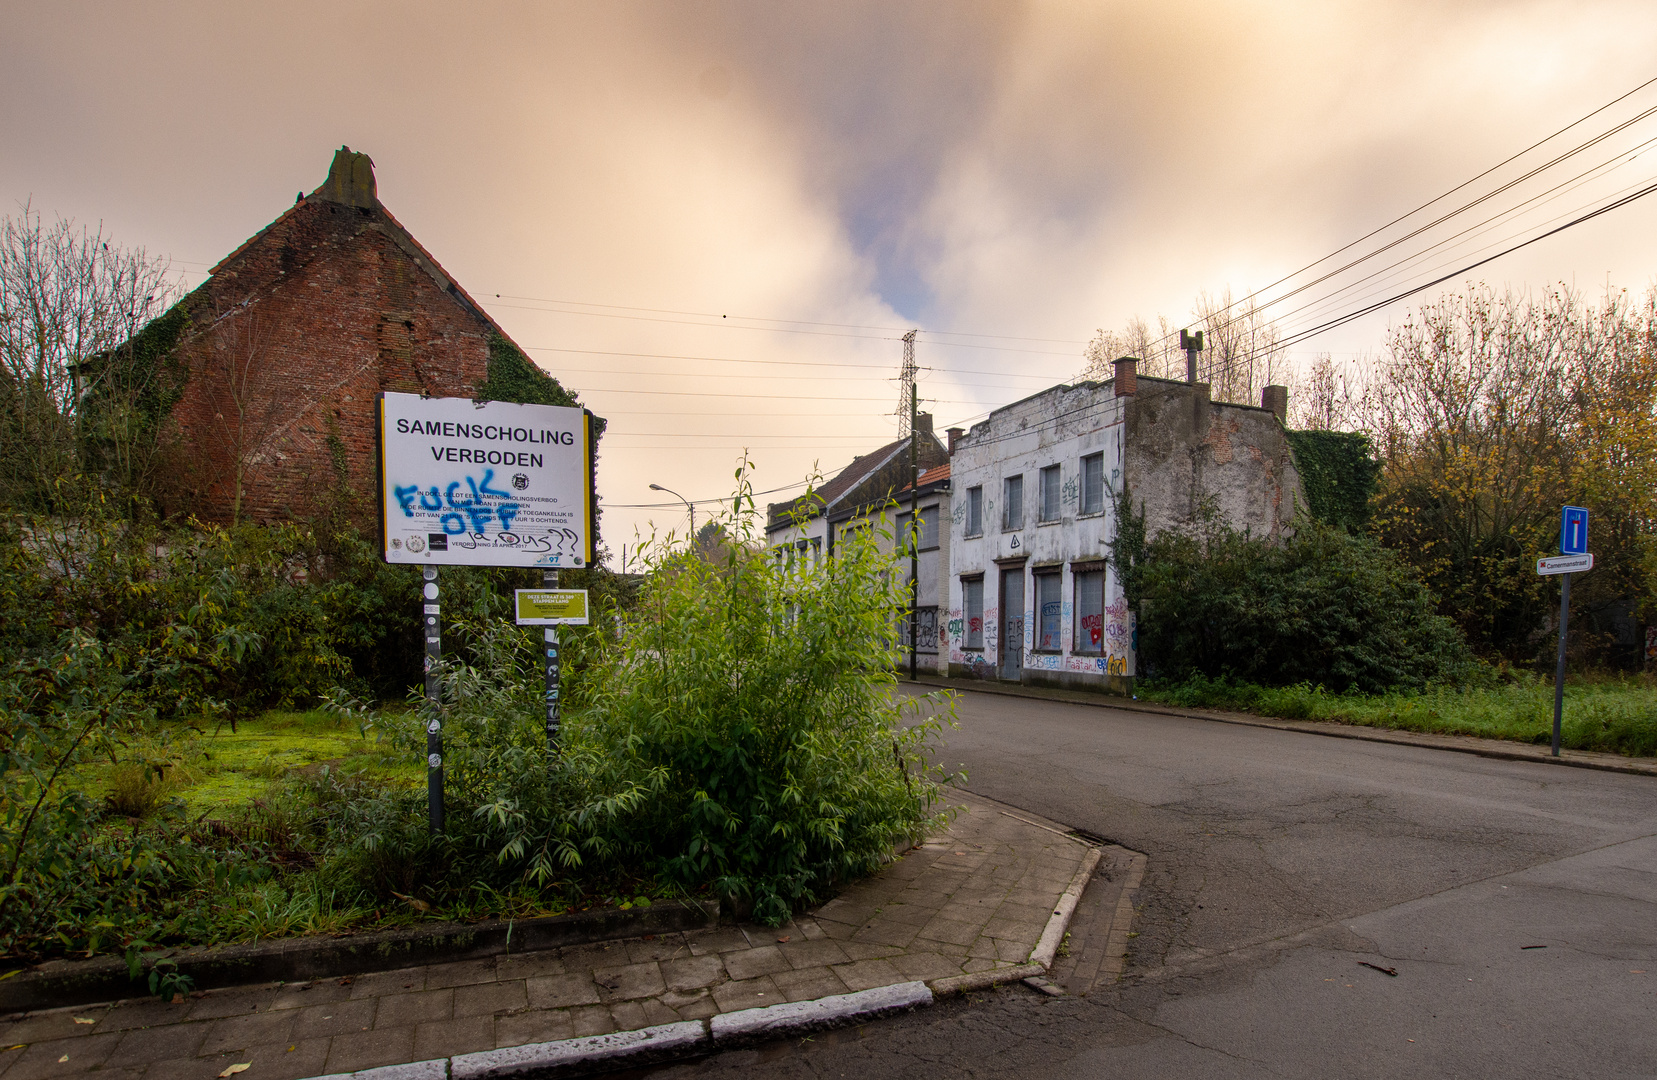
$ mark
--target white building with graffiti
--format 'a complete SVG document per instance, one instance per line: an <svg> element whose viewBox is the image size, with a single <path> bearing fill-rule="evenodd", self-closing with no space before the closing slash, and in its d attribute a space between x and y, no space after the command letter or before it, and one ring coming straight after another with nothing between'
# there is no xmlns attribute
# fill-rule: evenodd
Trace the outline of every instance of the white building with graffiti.
<svg viewBox="0 0 1657 1080"><path fill-rule="evenodd" d="M1135 514L1143 514L1150 532L1185 526L1214 513L1236 526L1276 536L1291 524L1302 495L1283 426L1286 391L1268 387L1261 407L1209 402L1207 384L1136 378L1134 361L1122 360L1110 381L1057 386L997 410L954 443L951 464L949 601L942 636L949 674L1126 691L1136 673L1135 617L1109 559L1117 528L1118 496L1126 486Z"/></svg>

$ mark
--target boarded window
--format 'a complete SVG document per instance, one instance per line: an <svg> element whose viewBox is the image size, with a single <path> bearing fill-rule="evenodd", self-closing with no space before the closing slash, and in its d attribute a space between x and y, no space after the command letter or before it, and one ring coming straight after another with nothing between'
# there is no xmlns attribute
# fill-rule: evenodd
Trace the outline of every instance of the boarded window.
<svg viewBox="0 0 1657 1080"><path fill-rule="evenodd" d="M1002 528L1008 531L1021 529L1023 525L1023 496L1022 475L1004 478L1003 516L1002 521Z"/></svg>
<svg viewBox="0 0 1657 1080"><path fill-rule="evenodd" d="M1104 505L1104 466L1102 453L1095 453L1081 459L1082 480L1081 505L1080 514L1102 513Z"/></svg>
<svg viewBox="0 0 1657 1080"><path fill-rule="evenodd" d="M1061 593L1062 578L1058 572L1035 575L1035 586L1038 617L1036 647L1038 651L1057 652L1061 649L1062 604Z"/></svg>
<svg viewBox="0 0 1657 1080"><path fill-rule="evenodd" d="M1054 522L1060 519L1061 468L1058 464L1041 469L1040 474L1040 522Z"/></svg>
<svg viewBox="0 0 1657 1080"><path fill-rule="evenodd" d="M963 603L965 620L964 635L964 648L982 650L984 637L983 602L983 581L982 577L963 580Z"/></svg>
<svg viewBox="0 0 1657 1080"><path fill-rule="evenodd" d="M1101 655L1103 650L1104 574L1101 570L1074 574L1075 590L1075 634L1073 652L1081 654Z"/></svg>
<svg viewBox="0 0 1657 1080"><path fill-rule="evenodd" d="M967 489L967 507L965 529L965 536L979 536L983 533L982 519L983 497L983 490L980 485Z"/></svg>

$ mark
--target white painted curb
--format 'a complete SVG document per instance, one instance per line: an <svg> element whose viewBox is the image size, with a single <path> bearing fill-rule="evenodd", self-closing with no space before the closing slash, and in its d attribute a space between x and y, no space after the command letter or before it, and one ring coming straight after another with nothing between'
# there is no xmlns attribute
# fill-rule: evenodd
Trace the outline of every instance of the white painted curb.
<svg viewBox="0 0 1657 1080"><path fill-rule="evenodd" d="M1050 969L1071 918L1088 881L1104 853L1100 847L1090 845L1081 865L1074 876L1070 884L1057 902L1041 937L1027 960L1031 963L1039 964L1044 973Z"/></svg>
<svg viewBox="0 0 1657 1080"><path fill-rule="evenodd" d="M700 1021L688 1021L611 1034L527 1045L457 1056L451 1059L449 1076L456 1080L484 1080L536 1074L550 1074L587 1068L602 1062L606 1065L637 1064L680 1055L710 1042L705 1024Z"/></svg>
<svg viewBox="0 0 1657 1080"><path fill-rule="evenodd" d="M332 1074L314 1080L448 1080L449 1059L434 1059L426 1061L378 1067L349 1073Z"/></svg>
<svg viewBox="0 0 1657 1080"><path fill-rule="evenodd" d="M933 993L923 981L913 981L853 993L737 1011L714 1016L709 1023L714 1046L722 1048L731 1044L813 1032L843 1025L856 1020L867 1020L934 1003Z"/></svg>

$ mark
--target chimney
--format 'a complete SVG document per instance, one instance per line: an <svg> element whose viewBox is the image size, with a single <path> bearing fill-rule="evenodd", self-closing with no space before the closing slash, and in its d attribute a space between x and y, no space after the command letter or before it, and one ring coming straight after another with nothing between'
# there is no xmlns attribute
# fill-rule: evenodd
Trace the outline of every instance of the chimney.
<svg viewBox="0 0 1657 1080"><path fill-rule="evenodd" d="M1187 382L1193 384L1197 383L1197 361L1196 354L1204 349L1204 331L1197 331L1194 335L1183 328L1180 332L1180 348L1185 351L1187 362Z"/></svg>
<svg viewBox="0 0 1657 1080"><path fill-rule="evenodd" d="M1262 392L1261 407L1275 414L1280 421L1286 422L1288 398L1288 387L1281 385L1268 385L1263 388Z"/></svg>
<svg viewBox="0 0 1657 1080"><path fill-rule="evenodd" d="M1133 396L1136 392L1136 370L1138 359L1133 357L1122 357L1114 361L1114 393L1116 397L1126 397Z"/></svg>
<svg viewBox="0 0 1657 1080"><path fill-rule="evenodd" d="M920 412L916 414L915 423L916 430L920 433L926 435L931 435L933 432L933 415L929 412Z"/></svg>
<svg viewBox="0 0 1657 1080"><path fill-rule="evenodd" d="M372 162L367 154L352 152L348 146L342 146L335 154L326 180L316 194L323 200L359 208L372 208L377 204L376 185Z"/></svg>
<svg viewBox="0 0 1657 1080"><path fill-rule="evenodd" d="M959 427L948 428L946 432L948 439L948 453L952 456L955 452L958 440L965 435L965 430Z"/></svg>

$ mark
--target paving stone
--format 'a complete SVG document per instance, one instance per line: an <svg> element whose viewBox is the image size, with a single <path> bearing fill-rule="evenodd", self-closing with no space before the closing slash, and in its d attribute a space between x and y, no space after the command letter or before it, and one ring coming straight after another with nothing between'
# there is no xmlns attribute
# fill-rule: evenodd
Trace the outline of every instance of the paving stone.
<svg viewBox="0 0 1657 1080"><path fill-rule="evenodd" d="M797 970L847 962L851 959L837 942L826 939L793 941L778 947L791 967Z"/></svg>
<svg viewBox="0 0 1657 1080"><path fill-rule="evenodd" d="M222 1019L209 1025L208 1032L197 1053L208 1054L239 1050L254 1045L284 1041L289 1037L296 1015L292 1010L281 1010ZM171 1025L172 1029L192 1027L196 1025Z"/></svg>
<svg viewBox="0 0 1657 1080"><path fill-rule="evenodd" d="M802 936L807 940L819 940L824 937L823 930L815 918L803 918L798 921Z"/></svg>
<svg viewBox="0 0 1657 1080"><path fill-rule="evenodd" d="M486 1015L475 1015L425 1023L416 1026L412 1060L418 1061L495 1049L495 1017Z"/></svg>
<svg viewBox="0 0 1657 1080"><path fill-rule="evenodd" d="M642 1007L643 1012L644 1026L653 1026L676 1023L682 1019L676 1011L658 999L648 998L637 1003Z"/></svg>
<svg viewBox="0 0 1657 1080"><path fill-rule="evenodd" d="M544 1009L597 1004L600 999L598 990L589 971L582 971L564 975L539 977L526 980L527 1003L533 1008Z"/></svg>
<svg viewBox="0 0 1657 1080"><path fill-rule="evenodd" d="M252 1047L227 1055L213 1056L203 1059L213 1065L215 1070L221 1070L228 1064L247 1062L252 1066L246 1075L257 1076L262 1080L298 1080L319 1075L326 1067L326 1060L331 1040L321 1038L290 1042L282 1042ZM162 1075L152 1068L148 1076L159 1080Z"/></svg>
<svg viewBox="0 0 1657 1080"><path fill-rule="evenodd" d="M861 927L861 923L852 924L840 923L833 920L819 920L819 925L827 939L843 941L850 940Z"/></svg>
<svg viewBox="0 0 1657 1080"><path fill-rule="evenodd" d="M724 927L711 930L695 932L687 935L690 952L694 956L701 956L725 952L735 949L746 949L752 947L746 936L739 928Z"/></svg>
<svg viewBox="0 0 1657 1080"><path fill-rule="evenodd" d="M718 955L690 956L663 962L659 967L668 991L687 991L710 986L726 978L724 963Z"/></svg>
<svg viewBox="0 0 1657 1080"><path fill-rule="evenodd" d="M992 939L995 943L998 960L1013 964L1026 962L1033 947L1030 943L1000 939Z"/></svg>
<svg viewBox="0 0 1657 1080"><path fill-rule="evenodd" d="M497 978L496 961L490 958L430 966L426 971L427 975L425 986L427 990L495 982Z"/></svg>
<svg viewBox="0 0 1657 1080"><path fill-rule="evenodd" d="M231 1064L247 1062L249 1058L234 1054L174 1059L151 1063L141 1073L146 1080L206 1080L217 1077L218 1073ZM93 1075L101 1079L104 1074L101 1070Z"/></svg>
<svg viewBox="0 0 1657 1080"><path fill-rule="evenodd" d="M496 1018L495 1037L497 1048L568 1039L574 1037L574 1024L570 1011L566 1009L533 1009Z"/></svg>
<svg viewBox="0 0 1657 1080"><path fill-rule="evenodd" d="M457 1018L471 1016L492 1015L524 1008L528 1005L525 981L520 979L511 981L455 987L452 1015Z"/></svg>
<svg viewBox="0 0 1657 1080"><path fill-rule="evenodd" d="M703 996L698 1000L675 1006L674 1010L681 1021L693 1021L707 1019L718 1014L721 1010L710 992L703 991Z"/></svg>
<svg viewBox="0 0 1657 1080"><path fill-rule="evenodd" d="M983 934L983 928L979 923L957 921L938 917L932 919L920 929L918 937L962 947L969 946Z"/></svg>
<svg viewBox="0 0 1657 1080"><path fill-rule="evenodd" d="M573 1037L584 1037L608 1034L617 1030L610 1009L601 1005L579 1006L570 1011L573 1027Z"/></svg>
<svg viewBox="0 0 1657 1080"><path fill-rule="evenodd" d="M569 972L591 971L597 968L627 965L625 946L613 942L598 944L568 947L560 950L560 956Z"/></svg>
<svg viewBox="0 0 1657 1080"><path fill-rule="evenodd" d="M880 986L892 985L904 981L900 974L889 959L872 959L837 966L832 969L851 991L855 992Z"/></svg>
<svg viewBox="0 0 1657 1080"><path fill-rule="evenodd" d="M102 1063L116 1047L123 1035L113 1032L82 1037L41 1041L29 1045L5 1072L7 1076L25 1080L83 1073ZM67 1054L68 1061L58 1061Z"/></svg>
<svg viewBox="0 0 1657 1080"><path fill-rule="evenodd" d="M791 970L791 966L780 949L774 945L768 945L742 952L733 952L724 955L725 968L731 979L737 981L747 980L781 971Z"/></svg>
<svg viewBox="0 0 1657 1080"><path fill-rule="evenodd" d="M879 943L850 940L838 943L841 949L851 961L873 959L896 955L904 951L898 947Z"/></svg>
<svg viewBox="0 0 1657 1080"><path fill-rule="evenodd" d="M700 1002L712 1000L710 991L706 988L693 988L695 989L677 990L671 989L655 999L676 1012Z"/></svg>
<svg viewBox="0 0 1657 1080"><path fill-rule="evenodd" d="M782 1003L784 999L780 991L768 975L760 978L722 983L712 989L712 995L721 1012L727 1012Z"/></svg>
<svg viewBox="0 0 1657 1080"><path fill-rule="evenodd" d="M654 936L649 940L638 939L626 942L625 946L629 962L635 964L664 961L690 954L682 934L672 933Z"/></svg>
<svg viewBox="0 0 1657 1080"><path fill-rule="evenodd" d="M123 1032L118 1043L104 1061L105 1067L140 1066L159 1059L181 1057L191 1057L197 1055L211 1025L206 1023L196 1024L173 1024L144 1029L134 1029Z"/></svg>
<svg viewBox="0 0 1657 1080"><path fill-rule="evenodd" d="M283 1010L283 1013L294 1016L294 1024L289 1037L296 1039L325 1038L333 1035L362 1030L374 1026L377 999L360 999L325 1003L298 1010Z"/></svg>
<svg viewBox="0 0 1657 1080"><path fill-rule="evenodd" d="M378 1028L365 1032L353 1032L334 1036L331 1040L325 1066L328 1073L347 1073L380 1066L414 1061L413 1048L416 1027L410 1024L405 1026Z"/></svg>
<svg viewBox="0 0 1657 1080"><path fill-rule="evenodd" d="M912 952L892 956L890 962L905 980L927 981L964 974L965 956L954 957L932 952Z"/></svg>
<svg viewBox="0 0 1657 1080"><path fill-rule="evenodd" d="M991 969L1000 965L995 960L975 957L970 959L961 966L964 973L971 974Z"/></svg>
<svg viewBox="0 0 1657 1080"><path fill-rule="evenodd" d="M278 989L268 1008L273 1009L301 1008L338 1000L350 999L352 986L340 986L336 980L320 980L313 982L288 984Z"/></svg>
<svg viewBox="0 0 1657 1080"><path fill-rule="evenodd" d="M876 922L857 931L850 940L861 942L895 946L901 948L907 947L919 934L920 927L897 923Z"/></svg>
<svg viewBox="0 0 1657 1080"><path fill-rule="evenodd" d="M355 976L347 985L352 998L374 997L386 995L420 991L425 989L425 972L417 967Z"/></svg>
<svg viewBox="0 0 1657 1080"><path fill-rule="evenodd" d="M786 1001L812 1000L817 998L847 993L847 986L829 967L823 966L798 969L770 976Z"/></svg>
<svg viewBox="0 0 1657 1080"><path fill-rule="evenodd" d="M249 1014L257 1010L261 1004L275 1000L275 994L249 993L236 990L210 991L203 997L192 1002L185 1018L192 1021L217 1019L230 1016Z"/></svg>
<svg viewBox="0 0 1657 1080"><path fill-rule="evenodd" d="M596 969L593 973L593 981L597 985L601 1002L625 1001L657 995L666 989L661 971L655 962Z"/></svg>
<svg viewBox="0 0 1657 1080"><path fill-rule="evenodd" d="M569 969L557 949L497 957L496 965L498 980L521 979L539 976L566 974Z"/></svg>
<svg viewBox="0 0 1657 1080"><path fill-rule="evenodd" d="M27 1014L0 1027L0 1038L4 1038L4 1045L89 1036L97 1030L119 1030L122 1025L114 1027L101 1027L107 1018L100 1013L91 1011L53 1010L49 1012ZM181 1019L185 1010L179 1006L169 1006L167 1016L173 1020ZM98 1020L96 1025L81 1025L74 1022L75 1016Z"/></svg>
<svg viewBox="0 0 1657 1080"><path fill-rule="evenodd" d="M374 1024L376 1028L395 1028L451 1018L453 1014L454 989L442 989L392 995L380 998Z"/></svg>
<svg viewBox="0 0 1657 1080"><path fill-rule="evenodd" d="M642 1001L619 1001L610 1003L609 1007L616 1031L635 1031L651 1025L646 1019Z"/></svg>

